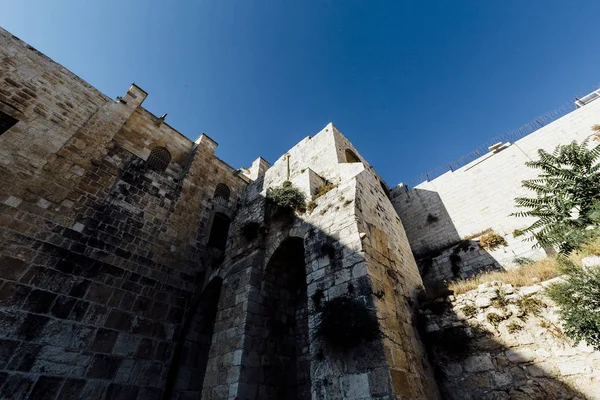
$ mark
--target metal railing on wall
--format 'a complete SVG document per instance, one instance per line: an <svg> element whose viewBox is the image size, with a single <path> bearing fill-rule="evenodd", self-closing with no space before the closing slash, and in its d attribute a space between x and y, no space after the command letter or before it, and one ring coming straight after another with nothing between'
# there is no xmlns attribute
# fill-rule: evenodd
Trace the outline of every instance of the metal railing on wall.
<svg viewBox="0 0 600 400"><path fill-rule="evenodd" d="M575 102L578 98L590 93L600 88L600 83L591 90L581 95L557 108L534 119L516 129L507 132L490 138L475 149L459 158L449 162L443 165L420 174L409 180L401 182L408 187L411 188L423 182L430 181L449 171L454 171L489 153L489 147L500 142L504 143L509 142L515 142L577 109Z"/></svg>

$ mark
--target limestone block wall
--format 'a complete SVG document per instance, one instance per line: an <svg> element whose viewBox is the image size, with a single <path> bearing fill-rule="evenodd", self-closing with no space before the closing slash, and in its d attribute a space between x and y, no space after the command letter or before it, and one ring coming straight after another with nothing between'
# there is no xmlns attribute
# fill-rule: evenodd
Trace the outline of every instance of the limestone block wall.
<svg viewBox="0 0 600 400"><path fill-rule="evenodd" d="M467 279L484 271L489 270L498 270L500 266L493 254L499 252L504 252L502 248L490 251L480 247L478 240L466 240L461 242L457 245L446 248L434 257L428 258L421 258L419 261L421 274L424 282L437 282L450 281L457 278Z"/></svg>
<svg viewBox="0 0 600 400"><path fill-rule="evenodd" d="M437 386L433 378L433 371L428 363L426 354L414 324L413 315L415 301L418 293L422 288L422 282L405 233L399 218L397 217L378 176L371 169L366 169L357 175L356 214L360 231L366 234L362 242L362 248L365 254L367 270L372 285L373 301L376 308L383 335L383 344L389 369L391 385L395 394L404 398L414 398L433 399L438 398Z"/></svg>
<svg viewBox="0 0 600 400"><path fill-rule="evenodd" d="M600 399L600 379L597 372L600 367L600 353L582 342L576 346L563 334L555 305L545 296L545 288L554 281L548 281L533 286L518 288L499 282L486 283L476 289L433 305L422 311L428 344L432 352L434 365L438 370L439 382L444 398L461 400L530 398L537 399Z"/></svg>
<svg viewBox="0 0 600 400"><path fill-rule="evenodd" d="M281 368L298 375L298 393L302 393L306 364L309 363L311 399L376 399L400 396L407 398L436 398L437 390L411 319L411 300L422 284L400 222L376 173L362 162L347 163L337 155L345 153L346 146L355 151L336 128L329 125L317 135L303 140L267 170L263 179L258 179L249 185L232 225L232 239L227 249L225 262L214 274L223 278L223 290L220 298L202 398L221 399L286 398L269 377L278 376L277 360L285 356L273 357L272 350L284 348L272 330L272 320L289 320L289 313L273 311L273 298L280 298L285 282L285 273L281 274L277 285L271 285L273 263L291 240L300 240L304 248L305 301L307 305L296 309L296 318L308 318L308 334L298 335L296 360ZM316 335L320 304L343 296L359 299L380 318L384 337L340 354ZM290 219L278 219L267 204L265 198L268 187L280 186L288 177L289 164L289 179L310 197L324 178L338 185L315 200L315 209ZM254 224L256 235L247 238L243 229ZM286 265L291 269L294 262L290 259ZM295 335L302 324L296 322Z"/></svg>
<svg viewBox="0 0 600 400"><path fill-rule="evenodd" d="M545 254L541 249L532 249L532 242L525 242L523 237L513 237L513 231L529 225L531 220L508 216L515 210L514 197L531 194L521 187L521 180L537 177L536 171L523 165L526 161L537 159L537 150L541 148L551 152L557 145L569 143L574 140L581 142L592 134L591 126L600 123L600 102L596 101L578 109L528 135L496 153L490 153L453 172L448 172L430 181L409 189L400 184L391 191L394 206L403 223L413 251L417 257L431 250L441 249L455 243L462 238L490 228L503 235L509 245L491 256L500 264L506 266L514 265L514 259L519 257L538 258Z"/></svg>
<svg viewBox="0 0 600 400"><path fill-rule="evenodd" d="M53 62L47 57L1 28L0 29L0 110L22 121L3 135L4 143L0 151L1 177L7 177L18 172L27 176L38 174L50 155L56 153L92 115L111 100L104 95L60 65Z"/></svg>
<svg viewBox="0 0 600 400"><path fill-rule="evenodd" d="M0 110L20 121L0 136L0 336L0 398L40 398L44 397L160 399L166 389L173 396L185 395L195 377L187 373L192 369L201 370L204 366L187 364L187 359L172 358L186 350L192 353L207 339L188 334L185 321L203 316L205 306L197 299L211 255L206 246L211 220L217 206L212 200L217 183L225 183L231 190L229 202L217 205L234 213L238 197L249 181L213 155L216 143L203 134L194 144L165 124L156 124L156 117L139 107L147 94L134 84L120 100L112 101L74 75L5 31L0 30ZM172 157L165 171L149 169L146 159L155 146L166 146Z"/></svg>

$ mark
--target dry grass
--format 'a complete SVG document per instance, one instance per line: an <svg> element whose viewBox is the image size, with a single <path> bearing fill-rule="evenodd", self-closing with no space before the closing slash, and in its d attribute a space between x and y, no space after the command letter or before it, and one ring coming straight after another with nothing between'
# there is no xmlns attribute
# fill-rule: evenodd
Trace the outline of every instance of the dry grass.
<svg viewBox="0 0 600 400"><path fill-rule="evenodd" d="M600 141L600 124L596 124L592 126L592 130L595 132L594 135L594 140L596 141Z"/></svg>
<svg viewBox="0 0 600 400"><path fill-rule="evenodd" d="M457 295L474 289L482 283L494 281L501 281L506 284L511 284L516 287L523 286L528 286L538 282L544 281L555 277L561 275L559 268L558 261L553 257L548 257L517 268L505 271L499 271L483 273L470 279L450 282L447 287ZM580 249L569 256L570 259L577 264L581 264L581 259L587 256L594 255L600 255L600 237L597 237L586 244L582 245Z"/></svg>
<svg viewBox="0 0 600 400"><path fill-rule="evenodd" d="M581 246L580 250L573 255L576 259L578 261L587 256L592 255L600 255L600 237L598 237L593 240Z"/></svg>
<svg viewBox="0 0 600 400"><path fill-rule="evenodd" d="M506 284L511 284L516 287L521 286L528 286L538 282L550 279L559 275L558 264L555 258L548 257L521 267L505 271L497 271L484 273L467 280L460 280L449 283L449 289L453 291L455 295L457 295L477 288L480 284L493 281L501 281Z"/></svg>
<svg viewBox="0 0 600 400"><path fill-rule="evenodd" d="M471 240L475 238L479 237L485 234L489 233L493 231L492 228L487 228L487 229L462 237L462 240Z"/></svg>
<svg viewBox="0 0 600 400"><path fill-rule="evenodd" d="M479 243L480 247L486 250L493 250L501 246L507 246L508 244L504 237L495 232L496 231L491 230L480 237Z"/></svg>

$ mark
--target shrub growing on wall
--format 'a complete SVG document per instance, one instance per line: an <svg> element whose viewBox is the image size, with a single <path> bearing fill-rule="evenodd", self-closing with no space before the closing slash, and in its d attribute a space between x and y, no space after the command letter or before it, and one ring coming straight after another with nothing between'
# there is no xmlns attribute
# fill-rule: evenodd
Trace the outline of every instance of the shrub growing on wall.
<svg viewBox="0 0 600 400"><path fill-rule="evenodd" d="M281 187L269 188L268 187L266 197L269 202L282 209L288 209L303 212L306 210L306 201L304 193L298 188L293 186L290 181L285 181Z"/></svg>
<svg viewBox="0 0 600 400"><path fill-rule="evenodd" d="M318 321L317 330L317 335L325 341L333 348L340 350L348 350L354 348L363 343L369 342L381 336L378 321L374 310L369 310L360 300L347 296L343 296L328 301L321 306L321 314Z"/></svg>
<svg viewBox="0 0 600 400"><path fill-rule="evenodd" d="M550 286L548 293L550 297L560 308L559 312L566 335L576 342L584 341L596 350L600 352L600 266L583 268L574 264L569 260L560 260L568 276L565 282Z"/></svg>
<svg viewBox="0 0 600 400"><path fill-rule="evenodd" d="M535 239L541 247L555 246L563 253L569 253L577 247L581 239L578 233L582 231L593 222L593 216L594 204L600 200L600 145L588 149L588 141L586 140L579 144L575 141L570 144L557 146L552 154L548 153L542 149L538 150L539 160L526 162L527 166L540 170L539 178L523 181L522 186L535 192L535 197L519 197L515 199L517 207L524 210L511 214L520 217L533 217L538 219L532 224L521 231L531 234L530 239Z"/></svg>
<svg viewBox="0 0 600 400"><path fill-rule="evenodd" d="M501 246L506 246L507 243L504 237L492 230L488 232L481 236L479 241L480 247L486 250L493 250Z"/></svg>

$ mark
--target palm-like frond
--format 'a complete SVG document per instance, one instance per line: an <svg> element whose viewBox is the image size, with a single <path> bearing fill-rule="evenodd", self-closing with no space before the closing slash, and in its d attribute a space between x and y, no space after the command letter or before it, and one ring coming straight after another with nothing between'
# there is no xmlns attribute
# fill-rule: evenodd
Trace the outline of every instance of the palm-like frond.
<svg viewBox="0 0 600 400"><path fill-rule="evenodd" d="M551 154L543 149L538 150L539 158L525 163L528 167L540 170L537 178L522 181L522 186L535 193L533 197L516 197L515 204L520 210L510 214L519 217L537 218L537 220L522 231L531 233L540 246L555 246L566 252L571 251L573 247L572 240L578 236L578 232L585 228L593 220L600 220L600 208L595 206L600 200L600 144L590 149L586 140L585 140L579 144L575 141L566 145L558 145ZM579 217L574 219L574 211L579 212Z"/></svg>

